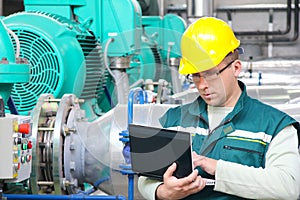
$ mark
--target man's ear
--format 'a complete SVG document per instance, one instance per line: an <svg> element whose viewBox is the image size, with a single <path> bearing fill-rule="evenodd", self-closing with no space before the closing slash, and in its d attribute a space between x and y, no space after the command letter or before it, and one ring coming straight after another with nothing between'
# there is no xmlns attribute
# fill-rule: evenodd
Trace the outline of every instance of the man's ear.
<svg viewBox="0 0 300 200"><path fill-rule="evenodd" d="M242 64L240 60L237 60L233 62L232 67L233 65L234 75L236 77L238 77L242 70Z"/></svg>

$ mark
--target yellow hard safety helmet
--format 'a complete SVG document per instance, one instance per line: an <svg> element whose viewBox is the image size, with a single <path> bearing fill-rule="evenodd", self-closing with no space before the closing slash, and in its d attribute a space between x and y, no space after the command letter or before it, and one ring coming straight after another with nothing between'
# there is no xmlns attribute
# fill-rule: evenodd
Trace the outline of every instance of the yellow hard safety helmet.
<svg viewBox="0 0 300 200"><path fill-rule="evenodd" d="M232 30L227 23L219 19L212 17L202 17L188 27L184 33L181 39L181 49L182 57L180 62L179 71L180 74L189 74L196 73L208 70L214 67L220 63L224 59L228 53L232 52L240 46L240 42L235 36Z"/></svg>

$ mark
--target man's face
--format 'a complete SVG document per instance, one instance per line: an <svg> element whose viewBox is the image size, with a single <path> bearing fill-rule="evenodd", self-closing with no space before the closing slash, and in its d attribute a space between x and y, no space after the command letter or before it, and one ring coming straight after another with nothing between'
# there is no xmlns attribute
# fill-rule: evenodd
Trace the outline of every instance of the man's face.
<svg viewBox="0 0 300 200"><path fill-rule="evenodd" d="M236 77L235 64L240 64L240 61L236 60L235 61L226 63L222 62L217 66L209 70L193 75L193 80L195 85L198 90L200 95L205 102L209 105L221 107L228 106L234 106L236 102L236 94L235 90L237 89L237 82Z"/></svg>

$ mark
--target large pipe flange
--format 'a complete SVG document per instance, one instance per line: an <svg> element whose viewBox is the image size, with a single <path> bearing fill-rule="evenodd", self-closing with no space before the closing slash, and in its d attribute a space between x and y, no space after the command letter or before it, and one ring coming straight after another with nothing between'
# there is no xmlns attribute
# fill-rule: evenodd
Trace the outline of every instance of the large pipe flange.
<svg viewBox="0 0 300 200"><path fill-rule="evenodd" d="M64 167L64 149L65 137L69 134L72 129L71 127L67 127L67 124L70 112L75 108L79 108L79 101L73 94L67 94L62 97L62 99L55 99L53 95L45 94L40 97L32 114L32 127L33 153L32 174L30 180L32 194L48 193L55 194L67 194L73 191L69 189L76 187L76 179L68 180L65 178Z"/></svg>

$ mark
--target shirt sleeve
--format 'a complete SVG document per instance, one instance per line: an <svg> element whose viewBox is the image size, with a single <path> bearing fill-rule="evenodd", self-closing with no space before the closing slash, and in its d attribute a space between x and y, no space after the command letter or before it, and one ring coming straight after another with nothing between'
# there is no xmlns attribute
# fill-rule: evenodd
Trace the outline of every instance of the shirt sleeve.
<svg viewBox="0 0 300 200"><path fill-rule="evenodd" d="M155 197L156 190L159 185L163 183L162 182L148 178L149 177L140 176L138 180L138 189L141 194L145 199L149 200L153 200L157 199Z"/></svg>
<svg viewBox="0 0 300 200"><path fill-rule="evenodd" d="M214 190L247 198L260 199L298 199L300 192L300 158L298 146L297 130L292 126L288 126L275 136L270 145L266 155L266 163L265 168L256 168L221 160L218 161L216 169L216 183Z"/></svg>

